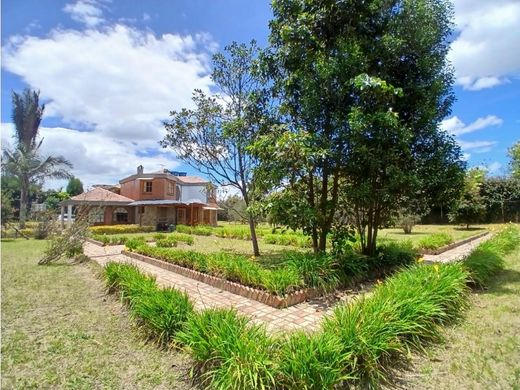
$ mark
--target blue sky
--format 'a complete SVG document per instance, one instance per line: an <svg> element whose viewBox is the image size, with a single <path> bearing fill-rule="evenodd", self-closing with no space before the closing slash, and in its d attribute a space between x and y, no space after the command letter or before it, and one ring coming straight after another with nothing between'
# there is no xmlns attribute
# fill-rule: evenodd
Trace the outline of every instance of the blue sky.
<svg viewBox="0 0 520 390"><path fill-rule="evenodd" d="M12 133L11 114L11 90L20 91L27 86L41 90L41 98L47 104L41 133L45 138L43 151L63 155L74 163L74 174L87 184L112 183L133 172L140 163L149 171L163 167L194 172L175 159L175 152L160 149L157 143L165 133L160 121L167 119L170 110L189 106L192 89L213 90L209 76L211 55L232 41L246 42L254 38L262 46L266 46L271 9L268 1L222 0L156 1L118 0L2 0L2 91L1 96L2 144L7 144ZM442 127L454 134L472 166L487 166L491 174L505 174L507 166L507 148L520 137L520 2L516 0L455 0L455 20L458 30L450 55L457 77L455 89L457 99L451 116L442 123ZM52 187L63 183L51 182Z"/></svg>

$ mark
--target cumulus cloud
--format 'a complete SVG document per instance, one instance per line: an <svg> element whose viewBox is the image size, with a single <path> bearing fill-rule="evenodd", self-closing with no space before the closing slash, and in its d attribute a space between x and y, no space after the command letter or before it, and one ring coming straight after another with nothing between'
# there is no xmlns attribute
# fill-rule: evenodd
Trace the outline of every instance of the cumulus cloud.
<svg viewBox="0 0 520 390"><path fill-rule="evenodd" d="M77 22L85 24L89 28L97 26L105 21L103 17L103 12L99 5L97 1L93 0L79 0L73 3L66 4L62 11L70 14L71 18Z"/></svg>
<svg viewBox="0 0 520 390"><path fill-rule="evenodd" d="M517 77L520 73L520 57L517 50L520 45L520 2L516 0L455 0L455 21L459 34L451 46L449 57L456 70L456 83L468 90L479 90L492 87L509 82L511 77Z"/></svg>
<svg viewBox="0 0 520 390"><path fill-rule="evenodd" d="M198 88L208 92L212 84L209 75L209 55L216 45L208 34L188 35L165 34L159 37L150 32L144 32L124 25L116 25L102 30L87 30L82 32L73 30L55 30L47 37L19 36L11 37L3 51L3 65L5 69L20 76L28 85L41 90L41 97L50 101L47 105L47 115L61 118L68 126L99 131L106 135L126 140L146 141L152 139L156 142L162 137L161 121L167 118L170 110L191 106L192 90Z"/></svg>
<svg viewBox="0 0 520 390"><path fill-rule="evenodd" d="M461 120L456 116L447 119L441 122L441 128L446 131L456 136L458 136L469 133L489 127L494 126L500 126L504 123L502 119L494 115L487 115L489 116L481 117L467 125Z"/></svg>
<svg viewBox="0 0 520 390"><path fill-rule="evenodd" d="M115 184L122 178L134 173L136 166L143 165L147 171L154 171L163 168L174 169L179 165L172 152L165 151L148 155L140 145L130 141L123 141L113 138L107 137L103 134L98 132L89 132L60 127L40 127L40 136L44 138L41 151L44 154L62 155L74 165L73 174L81 179L86 186L90 186L94 184ZM9 146L12 142L12 136L14 132L14 125L10 123L2 123L2 146ZM60 181L50 181L46 183L46 187L50 188L65 184Z"/></svg>
<svg viewBox="0 0 520 390"><path fill-rule="evenodd" d="M490 174L495 175L501 172L502 164L496 161L492 163L487 167L487 170Z"/></svg>
<svg viewBox="0 0 520 390"><path fill-rule="evenodd" d="M484 153L489 152L492 148L494 146L499 142L495 141L470 141L458 140L458 142L462 149L466 151L471 150L476 153Z"/></svg>

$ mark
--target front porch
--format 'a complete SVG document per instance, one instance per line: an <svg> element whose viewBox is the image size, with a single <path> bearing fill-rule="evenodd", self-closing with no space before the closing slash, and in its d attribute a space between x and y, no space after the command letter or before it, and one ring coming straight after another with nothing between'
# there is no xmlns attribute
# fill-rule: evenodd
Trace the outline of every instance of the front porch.
<svg viewBox="0 0 520 390"><path fill-rule="evenodd" d="M155 226L159 229L167 229L169 225L188 225L193 226L201 224L215 226L217 225L217 207L209 207L199 204L183 205L185 204L177 204L175 205L146 205L136 206L136 223L142 226Z"/></svg>

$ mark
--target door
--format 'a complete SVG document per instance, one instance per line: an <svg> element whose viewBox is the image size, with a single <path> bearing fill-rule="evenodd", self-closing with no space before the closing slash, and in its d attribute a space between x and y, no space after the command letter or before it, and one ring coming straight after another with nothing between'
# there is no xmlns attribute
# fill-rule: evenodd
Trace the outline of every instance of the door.
<svg viewBox="0 0 520 390"><path fill-rule="evenodd" d="M186 224L186 217L185 208L178 208L177 211L177 224Z"/></svg>

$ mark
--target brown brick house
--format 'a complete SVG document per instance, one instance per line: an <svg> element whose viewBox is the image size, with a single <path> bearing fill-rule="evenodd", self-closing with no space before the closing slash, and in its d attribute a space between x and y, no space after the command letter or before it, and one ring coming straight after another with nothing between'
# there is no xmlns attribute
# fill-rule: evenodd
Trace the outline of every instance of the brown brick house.
<svg viewBox="0 0 520 390"><path fill-rule="evenodd" d="M216 187L208 181L196 176L188 176L184 173L165 170L157 172L145 173L142 166L138 166L136 173L120 180L118 186L96 186L89 191L62 202L62 219L67 206L67 220L72 221L72 206L90 208L90 220L95 224L132 224L149 225L164 228L171 224L182 224L195 225L200 224L217 225L217 218Z"/></svg>

